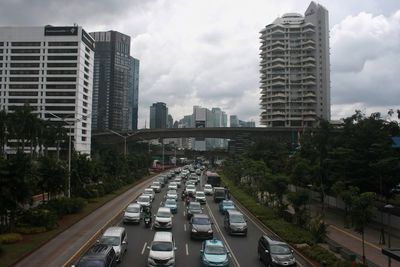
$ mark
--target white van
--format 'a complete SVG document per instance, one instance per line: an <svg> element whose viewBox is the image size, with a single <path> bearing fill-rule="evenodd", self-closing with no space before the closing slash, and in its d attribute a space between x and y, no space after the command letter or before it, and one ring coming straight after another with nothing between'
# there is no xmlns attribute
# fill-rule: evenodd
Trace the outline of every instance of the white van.
<svg viewBox="0 0 400 267"><path fill-rule="evenodd" d="M124 227L109 227L104 233L98 242L98 243L113 246L113 248L116 254L117 260L117 261L121 261L123 255L126 251L127 249L128 239L127 234Z"/></svg>
<svg viewBox="0 0 400 267"><path fill-rule="evenodd" d="M150 246L146 247L150 250L148 258L148 267L161 266L175 266L175 251L176 249L174 240L171 232L156 232L153 240Z"/></svg>
<svg viewBox="0 0 400 267"><path fill-rule="evenodd" d="M154 224L154 228L159 229L172 229L172 218L173 216L171 212L170 208L164 207L160 207L157 212L154 216L155 216Z"/></svg>

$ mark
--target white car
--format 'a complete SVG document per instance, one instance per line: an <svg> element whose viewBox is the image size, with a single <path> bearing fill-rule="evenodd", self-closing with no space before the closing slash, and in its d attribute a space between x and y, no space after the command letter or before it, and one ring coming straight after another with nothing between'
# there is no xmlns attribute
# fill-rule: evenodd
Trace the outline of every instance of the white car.
<svg viewBox="0 0 400 267"><path fill-rule="evenodd" d="M144 195L145 194L151 195L152 202L154 200L155 196L154 189L150 188L146 188L144 191Z"/></svg>
<svg viewBox="0 0 400 267"><path fill-rule="evenodd" d="M176 190L168 190L166 194L166 198L171 198L173 199L178 200L178 195Z"/></svg>
<svg viewBox="0 0 400 267"><path fill-rule="evenodd" d="M177 184L175 182L171 182L168 186L168 190L177 190L178 188Z"/></svg>
<svg viewBox="0 0 400 267"><path fill-rule="evenodd" d="M213 193L213 188L211 184L205 184L203 190L206 195L212 195Z"/></svg>
<svg viewBox="0 0 400 267"><path fill-rule="evenodd" d="M174 181L177 185L178 188L182 187L181 186L182 178L179 176L175 178Z"/></svg>
<svg viewBox="0 0 400 267"><path fill-rule="evenodd" d="M137 198L136 203L141 204L139 205L147 207L151 206L151 200L149 195L142 195Z"/></svg>
<svg viewBox="0 0 400 267"><path fill-rule="evenodd" d="M206 197L204 192L202 191L196 191L195 196L195 200L201 204L205 204L206 202Z"/></svg>
<svg viewBox="0 0 400 267"><path fill-rule="evenodd" d="M154 228L159 229L171 229L172 227L172 218L173 216L171 212L170 208L164 207L160 207L157 212L155 216L154 223Z"/></svg>
<svg viewBox="0 0 400 267"><path fill-rule="evenodd" d="M138 223L139 225L141 218L141 208L140 204L136 203L130 203L125 210L123 218L123 223Z"/></svg>
<svg viewBox="0 0 400 267"><path fill-rule="evenodd" d="M153 240L150 246L148 246L149 252L147 263L149 267L160 266L159 263L160 261L166 264L163 266L175 266L175 250L177 250L173 237L171 232L161 232L156 232Z"/></svg>
<svg viewBox="0 0 400 267"><path fill-rule="evenodd" d="M196 191L196 186L192 184L188 184L186 187L185 191L187 195L191 195L194 196Z"/></svg>
<svg viewBox="0 0 400 267"><path fill-rule="evenodd" d="M155 181L155 183L154 181L150 187L151 188L157 193L161 192L161 184L159 182Z"/></svg>

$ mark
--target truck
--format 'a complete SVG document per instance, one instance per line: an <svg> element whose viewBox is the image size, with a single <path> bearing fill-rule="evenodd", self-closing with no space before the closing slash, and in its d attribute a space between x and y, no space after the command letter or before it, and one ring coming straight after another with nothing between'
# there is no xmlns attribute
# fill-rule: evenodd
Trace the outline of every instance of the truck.
<svg viewBox="0 0 400 267"><path fill-rule="evenodd" d="M216 173L215 173L208 171L206 173L206 182L207 184L211 184L213 187L217 187L221 186L221 180L220 176Z"/></svg>
<svg viewBox="0 0 400 267"><path fill-rule="evenodd" d="M214 187L214 192L213 194L214 202L219 202L225 199L226 193L226 189L223 187Z"/></svg>

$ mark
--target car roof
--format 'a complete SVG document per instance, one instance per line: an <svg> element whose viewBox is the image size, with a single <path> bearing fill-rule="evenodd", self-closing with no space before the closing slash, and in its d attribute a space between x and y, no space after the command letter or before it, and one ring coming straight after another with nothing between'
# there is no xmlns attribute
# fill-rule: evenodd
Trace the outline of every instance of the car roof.
<svg viewBox="0 0 400 267"><path fill-rule="evenodd" d="M160 232L155 232L155 234L153 240L154 241L171 242L172 240L172 233L170 232L164 232L158 231Z"/></svg>
<svg viewBox="0 0 400 267"><path fill-rule="evenodd" d="M210 184L205 184L204 187L208 186L211 187L213 186Z"/></svg>
<svg viewBox="0 0 400 267"><path fill-rule="evenodd" d="M205 218L209 219L209 216L206 214L193 214L193 217L191 218Z"/></svg>
<svg viewBox="0 0 400 267"><path fill-rule="evenodd" d="M271 244L287 245L289 245L285 242L284 242L277 237L273 236L263 235L263 238Z"/></svg>
<svg viewBox="0 0 400 267"><path fill-rule="evenodd" d="M242 213L236 210L227 210L226 212L230 214L228 215L240 215L244 216Z"/></svg>
<svg viewBox="0 0 400 267"><path fill-rule="evenodd" d="M81 259L86 258L84 259L93 258L102 258L106 256L113 247L109 245L101 244L95 244L91 247L90 247L82 257Z"/></svg>
<svg viewBox="0 0 400 267"><path fill-rule="evenodd" d="M204 241L206 246L210 245L215 246L224 246L224 244L221 240L215 239L210 239L212 240L208 240Z"/></svg>
<svg viewBox="0 0 400 267"><path fill-rule="evenodd" d="M131 203L126 207L136 207L140 208L141 207L140 204L136 203Z"/></svg>
<svg viewBox="0 0 400 267"><path fill-rule="evenodd" d="M123 227L118 227L114 226L116 227L110 227L107 229L106 230L103 234L103 236L120 236L125 230L125 228Z"/></svg>
<svg viewBox="0 0 400 267"><path fill-rule="evenodd" d="M159 206L158 211L166 211L170 212L170 208L166 207L160 207Z"/></svg>
<svg viewBox="0 0 400 267"><path fill-rule="evenodd" d="M148 194L143 194L138 197L142 197L149 198L150 200L150 195Z"/></svg>
<svg viewBox="0 0 400 267"><path fill-rule="evenodd" d="M154 192L155 191L151 188L145 188L144 191L150 191Z"/></svg>
<svg viewBox="0 0 400 267"><path fill-rule="evenodd" d="M225 204L233 204L235 203L231 200L223 200L222 203Z"/></svg>
<svg viewBox="0 0 400 267"><path fill-rule="evenodd" d="M204 191L196 191L196 195L198 193L203 193L204 195Z"/></svg>

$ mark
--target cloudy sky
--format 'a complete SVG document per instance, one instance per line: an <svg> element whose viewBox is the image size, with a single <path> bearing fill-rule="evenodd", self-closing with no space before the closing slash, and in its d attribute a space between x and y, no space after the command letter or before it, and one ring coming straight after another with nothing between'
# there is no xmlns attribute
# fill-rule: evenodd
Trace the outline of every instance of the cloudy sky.
<svg viewBox="0 0 400 267"><path fill-rule="evenodd" d="M310 2L305 0L107 0L0 0L0 26L15 26L70 25L77 23L87 31L116 30L131 36L131 54L140 60L139 128L144 127L146 120L148 125L149 107L154 101L166 102L174 119L180 119L184 115L191 114L193 105L200 105L206 107L220 107L230 115L235 113L241 120L254 120L258 125L260 112L259 101L259 31L277 17L288 12L304 13ZM400 0L322 0L318 2L327 8L330 14L331 80L332 119L336 119L352 115L355 109L360 109L367 113L379 111L386 113L389 108L400 108Z"/></svg>

